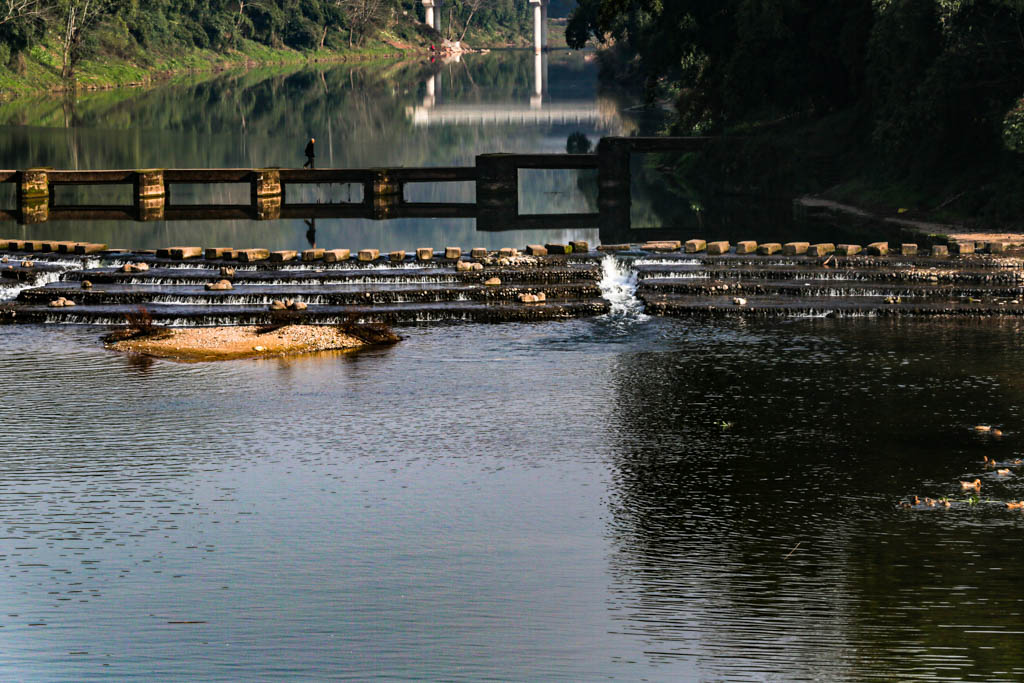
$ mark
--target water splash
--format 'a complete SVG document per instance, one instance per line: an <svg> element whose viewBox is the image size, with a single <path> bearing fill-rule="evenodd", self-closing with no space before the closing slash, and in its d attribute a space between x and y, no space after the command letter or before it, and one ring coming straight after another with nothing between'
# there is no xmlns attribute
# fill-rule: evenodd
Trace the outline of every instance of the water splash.
<svg viewBox="0 0 1024 683"><path fill-rule="evenodd" d="M606 317L617 319L624 319L640 321L648 320L648 316L643 311L645 305L635 296L638 283L638 274L627 261L608 255L601 260L602 277L599 283L602 297L610 302L610 310Z"/></svg>
<svg viewBox="0 0 1024 683"><path fill-rule="evenodd" d="M17 298L22 291L39 287L43 287L49 284L60 281L63 271L48 271L41 274L32 282L22 283L12 287L0 287L0 302L12 301Z"/></svg>

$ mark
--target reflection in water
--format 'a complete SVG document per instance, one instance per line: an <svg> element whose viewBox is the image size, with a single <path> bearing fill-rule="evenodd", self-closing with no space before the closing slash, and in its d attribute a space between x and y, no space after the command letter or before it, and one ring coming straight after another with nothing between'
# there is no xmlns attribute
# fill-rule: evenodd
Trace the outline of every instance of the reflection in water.
<svg viewBox="0 0 1024 683"><path fill-rule="evenodd" d="M575 54L553 53L547 68L549 84L543 107L555 111L563 104L599 102L601 116L574 124L556 117L546 120L485 120L420 127L406 116L406 109L420 104L431 83L444 83L439 107L493 108L529 106L536 76L532 52L497 51L441 66L439 72L424 64L318 66L293 72L263 69L217 76L205 75L144 91L85 94L67 105L50 99L4 104L0 110L0 147L10 167L142 168L299 167L303 159L300 153L309 136L317 139L318 162L339 168L472 166L476 155L485 152L560 152L567 134L578 128L591 137L628 132L630 123L619 116L617 104L602 102L596 90L596 65ZM158 248L173 243L297 249L304 247L301 216L259 222L243 215L214 222L201 219L171 224L160 220L136 226L104 220L60 221L55 212L46 224L5 227L3 237L88 240L126 248ZM598 242L595 228L534 226L499 235L477 232L474 219L416 216L380 223L357 213L354 218L324 217L318 223L318 245L330 248L376 248L387 251L425 246L501 247L577 239ZM584 204L573 172L550 172L526 181L531 213L566 213ZM174 186L171 205L247 205L250 189L242 185ZM406 186L406 199L411 202L474 202L474 183L416 184ZM110 189L58 189L55 204L131 205L130 191L114 186ZM316 205L360 200L347 185L298 187L288 195L288 203ZM15 206L12 186L0 186L0 206Z"/></svg>
<svg viewBox="0 0 1024 683"><path fill-rule="evenodd" d="M986 504L973 506L959 491L958 479L982 475L981 454L1011 461L1017 444L978 439L970 427L978 420L1013 425L1019 418L1020 389L1005 372L1009 366L990 355L997 348L1015 347L1016 322L997 329L938 323L919 325L822 321L763 328L741 324L720 330L689 324L676 331L677 352L623 354L615 364L617 457L612 529L615 612L622 632L642 636L653 659L693 661L709 679L760 678L782 673L785 679L863 680L876 671L886 677L923 680L943 676L1019 679L1022 674L1019 591L1005 534L1021 524L1020 516L1007 515L1004 502L1024 494L1021 484L986 476ZM895 501L912 493L955 499L950 511L917 513L896 510ZM913 342L928 336L926 347Z"/></svg>
<svg viewBox="0 0 1024 683"><path fill-rule="evenodd" d="M1024 498L1024 483L982 469L981 455L1009 461L1018 454L1020 325L832 320L718 324L603 318L560 323L476 327L411 329L402 345L358 354L220 364L155 362L142 374L125 358L97 348L94 329L0 327L0 370L15 419L7 419L0 465L0 517L4 530L0 630L7 674L16 679L400 678L546 680L859 680L1020 679L1022 675L1018 534L1024 519L1002 502ZM898 511L894 501L911 494L953 497L950 510ZM957 489L958 478L983 478L983 500L972 506ZM981 421L1004 426L1004 439L983 438L970 428Z"/></svg>

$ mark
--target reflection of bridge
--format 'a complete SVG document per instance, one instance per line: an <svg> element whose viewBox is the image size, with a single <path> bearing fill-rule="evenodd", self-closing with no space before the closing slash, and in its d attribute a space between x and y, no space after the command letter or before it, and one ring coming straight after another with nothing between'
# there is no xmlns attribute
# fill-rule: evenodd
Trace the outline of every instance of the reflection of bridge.
<svg viewBox="0 0 1024 683"><path fill-rule="evenodd" d="M432 74L426 81L426 93L421 106L406 107L406 116L417 126L463 124L514 124L609 123L617 117L617 113L610 110L603 113L594 101L582 101L555 103L545 101L548 88L548 56L537 52L534 57L534 86L529 103L473 104L442 104L442 72Z"/></svg>
<svg viewBox="0 0 1024 683"><path fill-rule="evenodd" d="M542 52L548 48L548 6L549 0L528 0L529 5L533 8L534 48L536 53ZM441 8L441 0L421 0L425 10L425 23L436 30L440 30Z"/></svg>

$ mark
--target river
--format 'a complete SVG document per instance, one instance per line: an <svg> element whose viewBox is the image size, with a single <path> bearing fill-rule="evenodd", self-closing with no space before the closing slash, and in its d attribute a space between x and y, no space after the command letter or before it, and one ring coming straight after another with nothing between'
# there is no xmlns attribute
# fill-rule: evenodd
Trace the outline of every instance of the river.
<svg viewBox="0 0 1024 683"><path fill-rule="evenodd" d="M1024 353L1019 322L797 318L775 321L680 321L645 316L630 304L627 285L609 316L548 324L407 326L403 343L387 349L276 360L183 364L117 355L100 348L98 327L0 326L0 425L0 680L847 680L1021 680L1024 676L1021 512L1004 504L1024 498L1020 417ZM462 163L481 151L559 151L578 129L591 139L643 126L597 92L595 63L558 52L551 58L549 100L604 102L612 113L588 123L416 124L427 90L421 66L334 67L291 73L228 74L141 91L100 92L72 105L46 99L3 106L0 137L11 165L106 165L265 165L301 151L306 134L327 140L336 165ZM8 225L7 232L103 241L134 248L213 242L299 249L307 239L302 221ZM504 246L564 237L560 232L476 233L471 221L337 222L318 223L316 240L343 247ZM443 66L442 96L469 104L530 103L532 54L494 53ZM522 201L569 211L589 201L585 184L562 175L529 180ZM914 496L950 499L951 505L900 510L896 503ZM964 493L958 481L982 479L980 495ZM982 464L986 455L1012 471L1002 476ZM209 188L192 188L195 201L218 200ZM1001 438L973 429L979 423L1002 428ZM454 187L444 197L464 201L470 189Z"/></svg>

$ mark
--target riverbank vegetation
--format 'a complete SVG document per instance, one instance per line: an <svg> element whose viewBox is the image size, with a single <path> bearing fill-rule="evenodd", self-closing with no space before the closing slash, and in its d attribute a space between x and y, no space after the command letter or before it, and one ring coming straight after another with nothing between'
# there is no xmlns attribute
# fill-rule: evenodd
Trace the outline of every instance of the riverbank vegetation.
<svg viewBox="0 0 1024 683"><path fill-rule="evenodd" d="M729 146L674 161L677 174L699 189L702 179L726 179L734 190L746 187L770 193L817 192L912 212L951 217L975 216L994 223L1023 223L1024 211L1024 5L1015 0L838 0L828 3L798 0L691 0L669 3L581 0L567 27L568 42L576 47L593 38L607 46L608 79L642 83L650 100L670 101L675 107L670 131L677 134L723 135L740 138Z"/></svg>
<svg viewBox="0 0 1024 683"><path fill-rule="evenodd" d="M280 63L319 59L361 59L411 49L425 49L451 37L479 46L524 44L530 37L529 7L513 0L453 0L445 4L438 32L423 24L423 5L414 0L157 0L5 0L0 5L0 93L7 95L37 91L143 83L155 75L252 63Z"/></svg>

